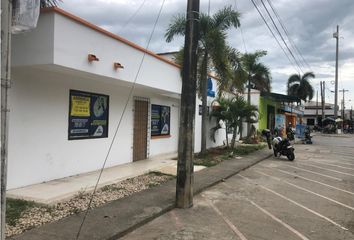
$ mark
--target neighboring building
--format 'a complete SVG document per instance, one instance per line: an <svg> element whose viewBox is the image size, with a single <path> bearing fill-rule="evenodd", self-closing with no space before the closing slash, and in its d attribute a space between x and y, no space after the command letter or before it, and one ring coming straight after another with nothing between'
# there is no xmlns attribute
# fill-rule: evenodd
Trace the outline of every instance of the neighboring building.
<svg viewBox="0 0 354 240"><path fill-rule="evenodd" d="M304 123L308 125L309 126L321 125L322 119L322 107L320 102L313 101L309 101L305 103L304 118ZM325 103L325 105L324 114L325 118L334 118L334 104L329 103ZM338 113L340 117L340 112L338 112ZM316 116L318 117L316 120Z"/></svg>
<svg viewBox="0 0 354 240"><path fill-rule="evenodd" d="M260 117L259 118L259 129L270 129L272 132L276 129L284 135L286 127L290 125L294 128L298 124L302 122L303 114L304 114L300 99L296 97L275 93L268 93L264 92L260 93L259 110Z"/></svg>
<svg viewBox="0 0 354 240"><path fill-rule="evenodd" d="M57 8L46 9L41 15L36 29L30 32L13 36L12 71L13 84L9 94L9 101L11 112L10 120L9 141L8 189L11 189L97 170L101 167L119 123L121 124L111 150L106 167L132 162L164 154L177 153L181 86L180 66L150 51ZM198 105L202 103L198 100L196 109L195 130L195 152L200 151L201 121ZM207 139L207 147L222 146L225 134L224 129L220 129L216 134L216 142ZM211 78L211 91L217 92L216 80ZM145 57L138 76L138 69L144 55ZM131 89L136 79L135 90ZM214 97L208 97L210 102Z"/></svg>
<svg viewBox="0 0 354 240"><path fill-rule="evenodd" d="M167 59L173 62L176 62L176 54L179 52L175 51L171 51L173 52L158 53L157 55L158 55Z"/></svg>

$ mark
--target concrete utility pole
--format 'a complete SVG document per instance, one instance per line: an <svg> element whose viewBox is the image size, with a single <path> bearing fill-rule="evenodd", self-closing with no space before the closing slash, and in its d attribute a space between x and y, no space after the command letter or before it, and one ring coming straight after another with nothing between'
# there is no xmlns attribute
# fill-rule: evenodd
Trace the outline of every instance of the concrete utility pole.
<svg viewBox="0 0 354 240"><path fill-rule="evenodd" d="M350 91L348 90L343 89L338 91L343 93L342 104L342 121L343 119L342 124L342 130L344 130L344 122L345 118L344 120L345 114L345 92L346 92Z"/></svg>
<svg viewBox="0 0 354 240"><path fill-rule="evenodd" d="M7 104L8 89L10 86L10 66L11 58L10 60L11 38L11 28L12 6L12 0L2 0L1 3L1 135L1 155L0 159L1 171L1 183L0 181L1 189L1 230L1 240L5 240L5 234L6 197L7 174L8 138L8 112L9 112Z"/></svg>
<svg viewBox="0 0 354 240"><path fill-rule="evenodd" d="M337 119L338 115L338 63L339 45L339 27L337 24L337 30L334 34L333 32L333 38L336 38L336 61L335 78L335 97L334 106L335 104L334 113L334 119Z"/></svg>
<svg viewBox="0 0 354 240"><path fill-rule="evenodd" d="M317 126L318 124L318 90L316 90L316 119L315 122Z"/></svg>
<svg viewBox="0 0 354 240"><path fill-rule="evenodd" d="M197 48L199 37L198 31L199 23L199 8L200 4L199 0L188 0L187 9L187 15L185 38L184 57L182 82L181 105L178 152L177 180L176 183L176 206L180 208L188 208L193 206L193 184L194 180L193 171L194 147L194 128L195 116L196 94L197 72Z"/></svg>
<svg viewBox="0 0 354 240"><path fill-rule="evenodd" d="M322 114L321 127L323 127L323 122L325 118L325 82L323 81L320 82L321 92L321 100Z"/></svg>

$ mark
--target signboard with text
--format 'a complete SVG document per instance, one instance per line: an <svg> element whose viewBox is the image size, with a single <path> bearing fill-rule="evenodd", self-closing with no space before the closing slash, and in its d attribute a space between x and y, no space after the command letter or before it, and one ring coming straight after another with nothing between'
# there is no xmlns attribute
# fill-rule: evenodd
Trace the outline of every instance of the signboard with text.
<svg viewBox="0 0 354 240"><path fill-rule="evenodd" d="M69 140L77 139L98 138L103 138L108 137L108 125L109 103L109 96L101 94L92 93L74 90L70 90L69 117L69 123L68 136Z"/></svg>
<svg viewBox="0 0 354 240"><path fill-rule="evenodd" d="M156 105L152 104L151 107L151 136L170 135L170 107L168 106Z"/></svg>

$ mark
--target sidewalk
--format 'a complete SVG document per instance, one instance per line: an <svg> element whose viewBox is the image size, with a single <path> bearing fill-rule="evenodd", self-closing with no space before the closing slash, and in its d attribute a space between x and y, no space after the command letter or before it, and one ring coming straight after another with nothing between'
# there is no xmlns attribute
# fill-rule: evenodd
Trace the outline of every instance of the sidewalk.
<svg viewBox="0 0 354 240"><path fill-rule="evenodd" d="M120 237L172 209L175 207L174 201L175 197L175 180L172 180L162 185L140 192L126 198L121 199L90 211L87 217L79 239L84 240L114 240ZM268 149L264 149L239 159L230 160L224 161L216 166L194 173L194 193L197 194L207 188L216 184L226 178L230 177L243 170L271 156L272 152ZM10 238L8 239L19 240L75 240L77 232L81 223L84 213L65 218L57 222L51 223L24 233L24 234Z"/></svg>
<svg viewBox="0 0 354 240"><path fill-rule="evenodd" d="M7 197L32 201L39 203L51 205L71 198L81 191L89 192L93 190L97 181L99 171L90 172L82 174L32 185L7 191ZM168 154L149 159L120 165L114 167L106 168L102 174L98 187L99 188L107 185L116 183L124 180L130 178L145 174L152 171L157 171L162 168L171 168L176 166L176 160L171 160L172 158L177 157L177 154Z"/></svg>

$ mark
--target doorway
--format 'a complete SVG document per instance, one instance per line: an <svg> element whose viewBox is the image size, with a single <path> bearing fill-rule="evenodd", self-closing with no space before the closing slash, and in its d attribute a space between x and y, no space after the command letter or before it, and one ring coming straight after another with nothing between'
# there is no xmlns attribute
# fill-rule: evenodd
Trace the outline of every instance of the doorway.
<svg viewBox="0 0 354 240"><path fill-rule="evenodd" d="M133 148L133 161L137 161L142 160L147 158L147 147L148 129L149 101L144 99L135 99L134 102L134 121Z"/></svg>

